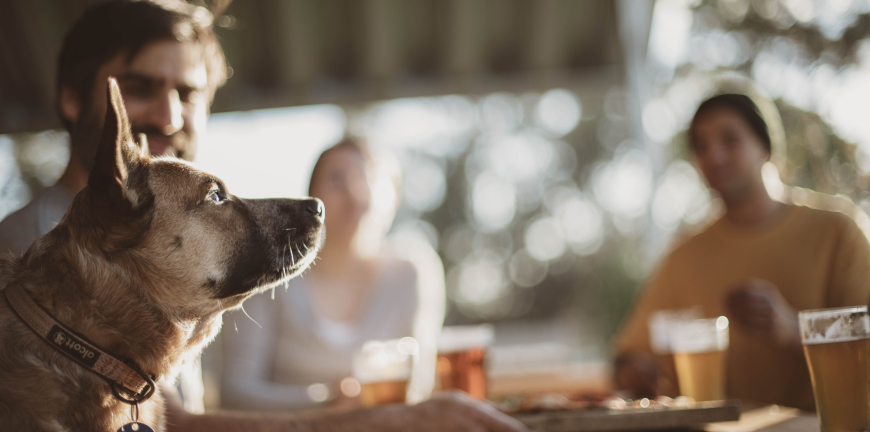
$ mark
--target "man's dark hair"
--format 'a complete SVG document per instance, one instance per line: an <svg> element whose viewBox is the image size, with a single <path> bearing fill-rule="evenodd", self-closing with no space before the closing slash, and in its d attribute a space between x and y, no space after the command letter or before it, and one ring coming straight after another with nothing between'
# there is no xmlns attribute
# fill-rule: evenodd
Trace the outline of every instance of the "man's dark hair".
<svg viewBox="0 0 870 432"><path fill-rule="evenodd" d="M73 25L65 37L59 57L56 86L56 108L65 127L70 131L72 126L60 110L60 95L64 87L70 88L84 105L90 96L96 76L101 66L119 54L123 52L128 63L147 45L160 40L173 40L183 42L195 42L201 46L208 77L208 85L211 94L226 81L226 63L223 51L213 30L213 16L208 10L177 0L150 1L146 0L113 0L90 7Z"/></svg>
<svg viewBox="0 0 870 432"><path fill-rule="evenodd" d="M753 131L761 140L768 152L771 152L771 141L766 123L761 115L757 106L748 96L741 94L721 94L710 98L703 102L697 110L690 124L689 131L690 148L694 149L694 130L697 120L711 111L724 108L729 109L738 114L744 119Z"/></svg>

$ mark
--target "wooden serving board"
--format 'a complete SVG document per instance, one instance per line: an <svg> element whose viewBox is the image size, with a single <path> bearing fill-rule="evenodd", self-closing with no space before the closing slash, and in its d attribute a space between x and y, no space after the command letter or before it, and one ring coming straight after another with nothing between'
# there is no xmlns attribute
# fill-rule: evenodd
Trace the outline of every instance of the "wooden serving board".
<svg viewBox="0 0 870 432"><path fill-rule="evenodd" d="M734 421L740 419L740 406L738 401L717 401L713 402L698 402L688 407L676 407L654 406L646 408L635 407L620 409L590 409L568 410L515 414L514 417L533 430L541 432L568 432L623 431L685 428L708 423Z"/></svg>

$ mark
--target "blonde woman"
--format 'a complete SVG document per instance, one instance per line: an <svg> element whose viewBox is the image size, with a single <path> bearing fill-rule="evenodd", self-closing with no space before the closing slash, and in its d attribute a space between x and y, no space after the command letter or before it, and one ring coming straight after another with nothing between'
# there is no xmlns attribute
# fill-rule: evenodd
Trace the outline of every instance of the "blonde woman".
<svg viewBox="0 0 870 432"><path fill-rule="evenodd" d="M314 166L309 187L309 194L322 200L326 209L326 239L315 265L302 276L292 281L286 291L279 287L274 291L274 301L269 292L248 300L245 309L253 321L238 311L225 317L222 404L227 407L257 410L283 410L308 408L346 402L339 390L339 381L351 375L352 358L366 340L415 337L420 345L420 357L409 387L409 401L418 401L430 395L434 383L435 343L444 318L444 277L440 261L432 248L419 244L391 241L386 238L398 205L400 182L397 169L391 169L387 159L373 154L363 142L347 139L323 152ZM323 384L328 391L325 402L322 385L316 393L311 390L315 384Z"/></svg>

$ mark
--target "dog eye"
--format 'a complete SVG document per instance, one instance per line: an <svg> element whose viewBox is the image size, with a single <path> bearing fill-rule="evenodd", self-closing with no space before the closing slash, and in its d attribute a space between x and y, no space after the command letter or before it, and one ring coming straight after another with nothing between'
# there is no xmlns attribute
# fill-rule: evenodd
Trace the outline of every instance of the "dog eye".
<svg viewBox="0 0 870 432"><path fill-rule="evenodd" d="M219 192L213 192L207 197L211 200L219 203L224 201L228 198Z"/></svg>

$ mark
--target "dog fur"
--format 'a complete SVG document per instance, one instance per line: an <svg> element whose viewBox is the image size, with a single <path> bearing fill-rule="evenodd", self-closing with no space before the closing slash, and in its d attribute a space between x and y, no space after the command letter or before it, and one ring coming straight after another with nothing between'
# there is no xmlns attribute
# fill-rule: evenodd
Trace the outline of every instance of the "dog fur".
<svg viewBox="0 0 870 432"><path fill-rule="evenodd" d="M23 286L32 298L63 323L120 358L133 360L144 371L172 383L183 364L196 358L219 331L223 311L240 306L246 298L281 283L301 272L311 263L323 240L323 205L316 199L244 200L231 195L219 179L174 158L150 158L143 135L134 142L121 95L114 80L110 78L106 120L93 172L57 227L33 244L23 256L0 257L0 289L15 285ZM0 298L0 429L14 431L116 431L131 420L131 407L113 398L109 383L49 346L20 321L4 299ZM159 431L165 430L164 401L159 390L140 406L139 421Z"/></svg>

